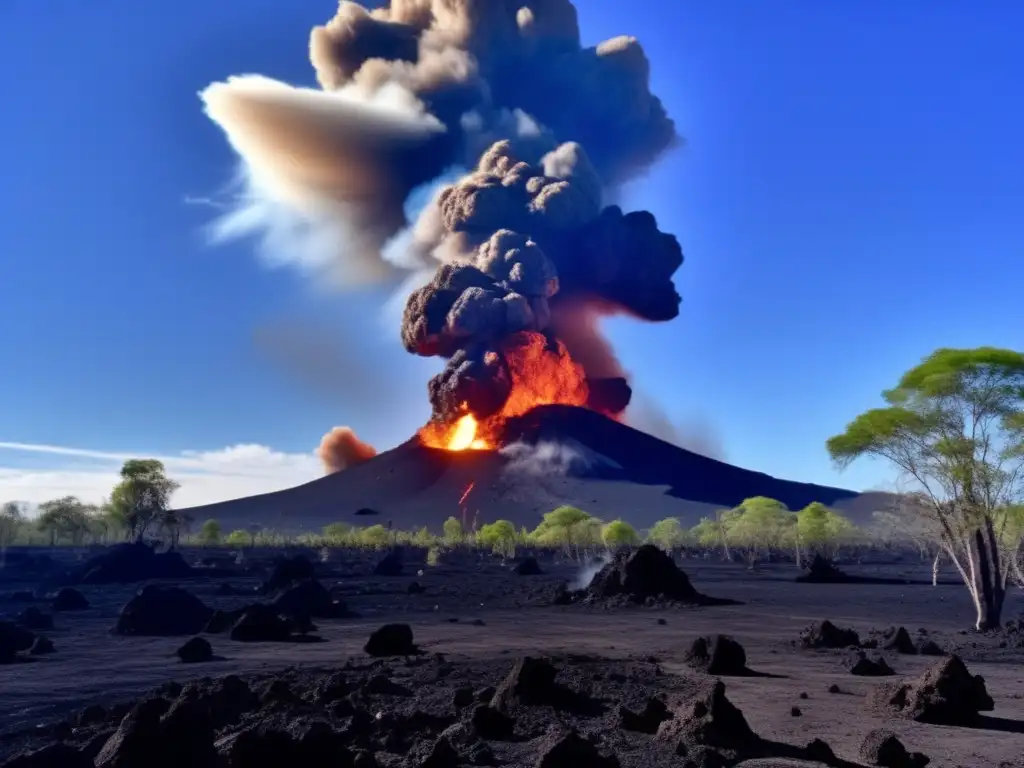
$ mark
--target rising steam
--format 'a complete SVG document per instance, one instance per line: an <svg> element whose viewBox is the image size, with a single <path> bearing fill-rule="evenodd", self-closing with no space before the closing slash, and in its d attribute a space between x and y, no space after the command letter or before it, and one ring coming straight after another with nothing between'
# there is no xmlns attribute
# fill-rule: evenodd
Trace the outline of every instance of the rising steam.
<svg viewBox="0 0 1024 768"><path fill-rule="evenodd" d="M437 268L433 278L408 296L400 331L407 351L449 361L428 387L435 420L445 423L468 411L480 420L509 411L516 389L542 369L565 380L537 396L620 414L632 394L609 342L599 333L598 319L613 312L664 322L678 316L680 299L671 278L684 260L676 238L659 230L653 214L603 206L623 182L638 176L678 141L675 125L649 87L649 63L637 40L623 35L590 48L581 46L576 9L569 0L396 0L375 11L342 1L334 18L311 32L310 59L322 90L295 87L259 76L234 77L201 92L207 114L220 126L243 161L242 192L233 211L217 224L220 237L256 235L273 254L287 253L304 267L345 285L398 281L425 267ZM343 468L373 449L337 429L325 437L320 451L328 467ZM450 177L454 168L468 172L436 192L412 223L404 212L411 193ZM526 371L521 358L538 354L552 361Z"/></svg>

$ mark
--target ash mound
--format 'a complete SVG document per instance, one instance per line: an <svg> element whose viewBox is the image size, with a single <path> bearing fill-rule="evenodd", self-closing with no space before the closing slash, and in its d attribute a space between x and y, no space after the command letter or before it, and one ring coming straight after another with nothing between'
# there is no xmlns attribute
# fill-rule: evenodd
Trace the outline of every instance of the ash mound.
<svg viewBox="0 0 1024 768"><path fill-rule="evenodd" d="M984 679L979 675L972 675L958 656L952 655L928 669L917 679L896 684L883 684L874 690L869 699L870 706L889 715L937 725L970 726L978 722L981 712L994 710L994 703L987 691Z"/></svg>
<svg viewBox="0 0 1024 768"><path fill-rule="evenodd" d="M693 587L686 573L677 567L670 556L654 545L646 544L631 552L620 552L615 558L596 573L587 587L581 590L560 593L556 598L556 602L567 603L580 602L590 604L676 604L706 606L736 604L735 601L714 598L702 594Z"/></svg>
<svg viewBox="0 0 1024 768"><path fill-rule="evenodd" d="M226 528L247 526L253 522L284 532L318 529L340 520L360 525L391 522L397 527L439 530L450 509L457 509L469 483L474 483L473 505L519 525L536 526L541 515L553 508L551 499L526 502L511 492L504 477L522 464L513 451L472 450L453 452L428 447L415 438L360 464L291 489L186 510L196 519L217 519ZM680 516L695 524L705 510L691 508L695 503L732 507L753 496L765 495L796 509L816 500L830 505L859 496L851 491L786 481L710 459L665 442L584 407L544 405L507 421L497 444L530 450L545 445L558 445L588 458L562 470L554 502L578 505L599 516L617 514L621 506L610 494L613 488L627 485L667 487L657 504L643 505L629 521L636 527L646 527L667 516Z"/></svg>
<svg viewBox="0 0 1024 768"><path fill-rule="evenodd" d="M178 552L157 553L152 547L140 542L114 545L103 553L94 557L68 574L68 581L73 584L88 584L92 585L132 583L154 579L168 579L189 578L195 575L195 571Z"/></svg>

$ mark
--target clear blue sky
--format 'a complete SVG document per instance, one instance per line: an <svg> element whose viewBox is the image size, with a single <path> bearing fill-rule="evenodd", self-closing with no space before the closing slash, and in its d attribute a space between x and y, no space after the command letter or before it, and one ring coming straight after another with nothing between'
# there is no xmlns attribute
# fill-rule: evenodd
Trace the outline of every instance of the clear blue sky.
<svg viewBox="0 0 1024 768"><path fill-rule="evenodd" d="M790 478L866 488L890 476L868 464L838 475L831 467L822 443L922 356L937 347L988 344L1021 347L1024 340L1024 206L1023 3L906 0L699 0L641 4L587 0L579 18L586 43L625 33L640 37L652 62L654 84L688 143L625 194L627 207L647 207L680 239L688 260L675 278L685 301L680 319L663 327L617 321L611 332L639 385L681 421L699 417L713 425L731 462ZM72 446L100 451L143 450L166 455L254 442L285 452L307 452L333 424L348 424L384 448L408 437L428 413L424 386L432 365L381 353L392 385L371 405L343 401L308 385L253 344L254 329L293 321L359 329L368 349L385 330L376 315L381 295L329 296L291 269L267 269L247 243L214 249L204 244L203 227L213 212L184 200L218 192L233 173L234 158L219 130L202 113L197 91L231 74L258 73L300 84L313 84L306 52L308 29L333 15L333 1L228 0L145 3L134 0L5 0L0 6L0 168L0 441ZM34 455L7 450L0 466L30 465Z"/></svg>

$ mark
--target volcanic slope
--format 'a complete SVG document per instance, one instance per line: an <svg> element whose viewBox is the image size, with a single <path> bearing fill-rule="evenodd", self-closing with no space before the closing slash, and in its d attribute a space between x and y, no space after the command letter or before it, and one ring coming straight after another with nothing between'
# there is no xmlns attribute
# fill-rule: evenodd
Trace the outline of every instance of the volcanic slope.
<svg viewBox="0 0 1024 768"><path fill-rule="evenodd" d="M566 406L542 406L505 424L502 451L476 450L452 452L425 447L415 438L360 465L287 490L186 509L195 520L216 519L226 528L245 528L252 525L283 532L318 530L333 522L366 525L381 523L404 529L426 526L436 532L449 515L484 522L500 518L533 528L544 513L561 504L574 504L604 519L622 517L641 529L671 515L689 526L716 509L734 506L752 496L769 496L796 510L815 500L844 509L859 523L877 506L868 496L841 489L782 480L695 454L589 410Z"/></svg>

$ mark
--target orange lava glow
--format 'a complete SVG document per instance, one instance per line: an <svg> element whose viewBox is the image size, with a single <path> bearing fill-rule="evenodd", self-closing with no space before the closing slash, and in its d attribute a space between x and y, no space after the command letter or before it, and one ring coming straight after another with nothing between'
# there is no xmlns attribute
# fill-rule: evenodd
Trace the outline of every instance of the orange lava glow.
<svg viewBox="0 0 1024 768"><path fill-rule="evenodd" d="M453 451L494 449L495 438L505 420L524 414L537 406L553 404L586 406L588 391L584 369L572 360L563 344L556 342L555 348L551 348L542 333L524 332L513 336L502 346L512 379L512 391L501 411L483 422L478 421L472 414L466 413L450 424L429 424L420 431L420 439L427 446Z"/></svg>

